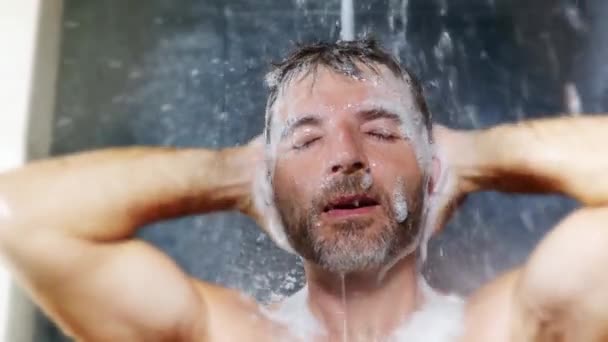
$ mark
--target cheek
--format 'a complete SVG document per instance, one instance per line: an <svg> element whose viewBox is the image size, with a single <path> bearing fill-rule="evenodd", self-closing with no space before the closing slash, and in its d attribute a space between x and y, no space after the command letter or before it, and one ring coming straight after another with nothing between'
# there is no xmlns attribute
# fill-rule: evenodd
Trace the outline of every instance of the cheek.
<svg viewBox="0 0 608 342"><path fill-rule="evenodd" d="M417 160L415 152L411 145L406 143L401 143L397 144L372 146L367 149L367 153L371 167L380 167L394 170L401 175L420 173L420 166Z"/></svg>
<svg viewBox="0 0 608 342"><path fill-rule="evenodd" d="M386 149L370 158L370 163L372 174L375 180L379 181L386 190L392 191L398 186L405 186L408 193L415 190L422 178L422 173L412 149L405 150L401 148L398 150ZM404 182L400 184L400 178Z"/></svg>
<svg viewBox="0 0 608 342"><path fill-rule="evenodd" d="M314 181L316 177L311 170L311 165L303 164L299 162L295 162L287 158L278 160L276 164L273 181L275 191L280 192L285 197L290 199L291 201L302 202L302 200L308 200L312 194L314 189Z"/></svg>

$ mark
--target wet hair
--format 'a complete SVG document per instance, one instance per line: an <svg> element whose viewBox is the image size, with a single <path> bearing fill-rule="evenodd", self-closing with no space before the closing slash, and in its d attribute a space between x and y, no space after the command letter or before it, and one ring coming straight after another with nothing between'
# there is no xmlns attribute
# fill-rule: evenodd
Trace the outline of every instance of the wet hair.
<svg viewBox="0 0 608 342"><path fill-rule="evenodd" d="M301 44L288 54L286 58L280 62L272 64L272 69L266 76L266 83L269 89L269 94L266 107L266 123L265 128L266 144L270 143L270 133L273 107L276 101L281 88L287 84L297 75L305 76L312 73L314 76L320 65L347 76L360 77L363 72L359 65L363 65L376 74L380 74L378 66L384 66L397 77L401 79L409 85L412 91L415 102L419 109L429 137L432 124L431 115L424 97L421 84L412 72L402 65L389 53L385 51L375 39L367 38L353 41L317 42L309 44Z"/></svg>

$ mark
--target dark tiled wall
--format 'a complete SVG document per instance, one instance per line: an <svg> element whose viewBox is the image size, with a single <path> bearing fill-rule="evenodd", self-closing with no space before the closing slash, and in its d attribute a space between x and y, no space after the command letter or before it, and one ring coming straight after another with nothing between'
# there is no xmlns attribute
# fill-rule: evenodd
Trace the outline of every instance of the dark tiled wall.
<svg viewBox="0 0 608 342"><path fill-rule="evenodd" d="M100 1L66 0L63 41L53 149L55 155L96 148L139 144L220 147L242 144L261 132L266 94L261 82L269 61L279 59L295 42L339 38L340 1L312 0L242 0L220 1L114 0ZM586 111L608 110L608 72L603 64L608 58L607 3L601 0L538 0L533 2L521 0L355 0L357 33L375 35L423 80L431 107L438 122L461 128L484 127L502 122L558 113L564 110L564 88L569 82L577 87ZM521 263L541 236L575 204L559 197L512 196L486 192L471 197L440 238L433 240L426 272L435 286L465 293L502 270ZM293 292L301 285L302 271L298 259L275 248L250 220L238 214L222 213L156 224L144 230L141 235L167 252L187 271L203 279L242 289L261 299ZM40 317L36 341L61 341L61 337L48 321Z"/></svg>

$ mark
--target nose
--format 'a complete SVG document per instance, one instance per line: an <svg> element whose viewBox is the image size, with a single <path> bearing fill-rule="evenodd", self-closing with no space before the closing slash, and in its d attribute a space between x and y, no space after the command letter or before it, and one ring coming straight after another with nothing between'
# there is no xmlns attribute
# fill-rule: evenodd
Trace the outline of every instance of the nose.
<svg viewBox="0 0 608 342"><path fill-rule="evenodd" d="M331 153L332 157L329 166L329 170L331 174L343 173L344 174L351 174L361 170L364 170L368 168L368 162L363 150L357 140L348 132L340 132L334 141Z"/></svg>

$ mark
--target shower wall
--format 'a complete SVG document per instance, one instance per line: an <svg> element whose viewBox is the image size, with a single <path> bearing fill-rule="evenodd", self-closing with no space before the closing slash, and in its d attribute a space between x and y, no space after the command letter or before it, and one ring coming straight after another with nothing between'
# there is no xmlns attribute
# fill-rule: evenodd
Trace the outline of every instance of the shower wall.
<svg viewBox="0 0 608 342"><path fill-rule="evenodd" d="M267 0L145 0L66 0L63 24L63 41L52 147L53 155L111 146L158 145L217 148L242 144L261 133L266 92L261 83L270 61L279 59L296 42L339 39L340 1L314 0L279 1ZM513 0L363 0L355 1L356 34L376 36L422 79L436 121L457 128L480 128L507 121L554 115L573 109L573 100L579 99L585 111L608 110L607 72L602 63L608 56L605 22L600 14L608 14L607 1ZM494 193L472 195L441 236L433 240L425 272L434 286L465 294L503 270L522 262L543 233L575 205L572 201L554 196L510 196ZM250 219L235 213L222 213L159 223L143 229L141 236L164 250L190 273L202 279L243 290L266 302L296 291L302 284L303 275L300 260L276 248ZM40 314L36 341L59 341L65 338Z"/></svg>

